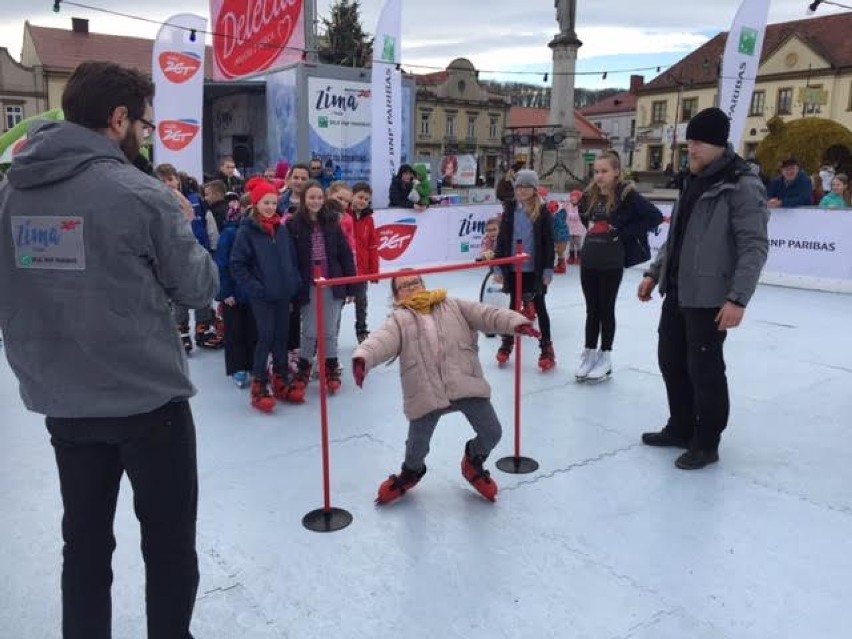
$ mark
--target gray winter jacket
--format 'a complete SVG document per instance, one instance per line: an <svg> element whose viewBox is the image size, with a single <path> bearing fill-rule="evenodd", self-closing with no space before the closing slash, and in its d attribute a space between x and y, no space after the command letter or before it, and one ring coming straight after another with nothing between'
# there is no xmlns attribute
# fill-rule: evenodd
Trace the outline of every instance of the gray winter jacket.
<svg viewBox="0 0 852 639"><path fill-rule="evenodd" d="M736 157L730 145L724 155L706 170L710 174L721 165L730 164L728 169L720 173L719 180L700 196L689 219L683 241L677 283L677 292L680 306L690 308L719 308L728 300L746 307L754 292L768 253L768 226L769 214L765 189L761 181L741 158ZM679 222L677 201L672 212L671 225L667 239L646 273L658 282L660 294L665 295L670 284L666 281L668 252L674 241L676 226Z"/></svg>
<svg viewBox="0 0 852 639"><path fill-rule="evenodd" d="M434 411L448 408L451 401L463 398L490 398L491 390L483 375L478 353L478 331L496 334L513 334L517 327L530 322L527 318L514 311L449 297L444 302L435 306L432 312L440 342L444 348L444 356L441 360L430 348L424 333L423 316L410 309L396 307L382 327L375 331L355 349L352 358L364 358L367 371L392 358L399 357L400 374L403 392L405 416L412 421Z"/></svg>
<svg viewBox="0 0 852 639"><path fill-rule="evenodd" d="M210 303L218 288L218 275L211 257L196 241L174 193L127 162L118 145L103 135L68 122L47 122L32 127L26 148L17 156L0 191L0 320L10 364L19 381L21 397L28 409L53 417L120 417L148 412L170 401L190 397L196 392L189 379L187 362L170 310L169 300L197 309Z"/></svg>

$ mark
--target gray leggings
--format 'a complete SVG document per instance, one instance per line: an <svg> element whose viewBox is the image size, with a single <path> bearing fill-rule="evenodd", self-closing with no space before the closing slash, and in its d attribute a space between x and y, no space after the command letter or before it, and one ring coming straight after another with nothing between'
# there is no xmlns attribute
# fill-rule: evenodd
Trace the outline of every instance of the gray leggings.
<svg viewBox="0 0 852 639"><path fill-rule="evenodd" d="M340 316L344 302L343 299L333 298L332 288L324 288L324 335L326 350L326 358L338 358L338 336L340 321ZM316 299L319 290L315 287L311 287L309 303L301 307L301 333L300 348L301 358L313 361L317 346L318 332L316 324Z"/></svg>
<svg viewBox="0 0 852 639"><path fill-rule="evenodd" d="M434 411L410 422L408 438L406 444L405 466L411 470L418 471L425 467L425 459L429 452L430 442L440 417L451 412L459 411L463 413L476 433L476 437L470 443L470 453L475 456L487 457L501 439L502 429L499 420L489 399L481 398L463 398L452 401L449 408Z"/></svg>

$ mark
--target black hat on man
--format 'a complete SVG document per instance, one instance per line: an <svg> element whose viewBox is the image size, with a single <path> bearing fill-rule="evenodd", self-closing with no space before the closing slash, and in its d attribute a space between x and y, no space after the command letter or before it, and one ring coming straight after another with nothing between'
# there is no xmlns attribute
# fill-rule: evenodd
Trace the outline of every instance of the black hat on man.
<svg viewBox="0 0 852 639"><path fill-rule="evenodd" d="M703 142L716 146L723 147L727 146L730 129L730 120L720 108L712 107L701 111L690 120L686 130L686 139Z"/></svg>

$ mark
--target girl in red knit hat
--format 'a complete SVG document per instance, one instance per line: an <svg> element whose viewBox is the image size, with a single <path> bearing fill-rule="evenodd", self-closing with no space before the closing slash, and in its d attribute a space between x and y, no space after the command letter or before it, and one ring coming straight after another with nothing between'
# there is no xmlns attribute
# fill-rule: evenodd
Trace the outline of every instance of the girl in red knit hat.
<svg viewBox="0 0 852 639"><path fill-rule="evenodd" d="M263 412L272 412L277 400L298 403L304 400L304 390L293 385L288 367L287 342L291 304L302 287L293 242L276 211L278 200L278 191L272 184L262 178L254 178L245 185L251 197L252 207L251 214L244 220L237 234L230 260L231 273L248 295L257 327L257 343L252 370L251 405ZM268 363L271 354L272 374L270 380Z"/></svg>

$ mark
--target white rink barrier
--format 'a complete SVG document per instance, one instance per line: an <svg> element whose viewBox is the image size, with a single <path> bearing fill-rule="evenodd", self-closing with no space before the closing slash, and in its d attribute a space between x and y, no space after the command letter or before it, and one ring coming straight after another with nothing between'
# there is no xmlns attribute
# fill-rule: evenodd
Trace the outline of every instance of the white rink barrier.
<svg viewBox="0 0 852 639"><path fill-rule="evenodd" d="M852 293L852 210L829 210L813 208L772 209L769 226L770 248L768 260L761 278L762 283L836 292ZM374 219L380 238L381 270L472 261L479 255L486 222L501 213L501 204L485 204L447 207L433 207L421 212L408 209L388 209L375 211ZM649 237L653 255L667 238L672 203L656 203L665 216L665 222Z"/></svg>

